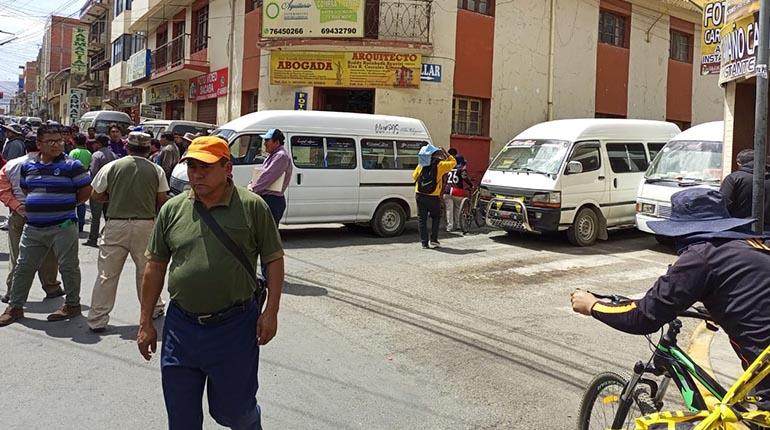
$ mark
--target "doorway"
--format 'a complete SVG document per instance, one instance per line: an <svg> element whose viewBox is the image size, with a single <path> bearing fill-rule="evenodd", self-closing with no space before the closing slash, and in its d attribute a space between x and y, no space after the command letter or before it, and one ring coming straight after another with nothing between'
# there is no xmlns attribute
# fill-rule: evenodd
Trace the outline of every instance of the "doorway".
<svg viewBox="0 0 770 430"><path fill-rule="evenodd" d="M354 89L317 88L317 92L316 103L314 107L315 110L374 114L375 89Z"/></svg>

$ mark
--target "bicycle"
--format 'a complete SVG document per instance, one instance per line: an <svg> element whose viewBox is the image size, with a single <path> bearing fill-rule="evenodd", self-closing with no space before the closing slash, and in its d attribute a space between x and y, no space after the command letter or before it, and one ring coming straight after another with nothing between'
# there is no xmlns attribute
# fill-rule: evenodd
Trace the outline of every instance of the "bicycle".
<svg viewBox="0 0 770 430"><path fill-rule="evenodd" d="M480 228L486 224L486 220L485 215L479 207L480 191L479 187L476 186L470 197L464 197L460 205L460 227L463 234L470 232L473 224L475 224L476 228Z"/></svg>
<svg viewBox="0 0 770 430"><path fill-rule="evenodd" d="M578 425L578 430L601 429L634 429L635 418L652 414L661 410L663 406L663 399L671 381L678 387L687 409L692 412L710 409L695 384L696 380L720 402L728 391L696 363L678 346L677 339L682 327L682 322L677 318L668 323L668 328L657 343L653 343L649 335L645 336L650 344L654 346L652 357L646 363L639 361L634 365L632 377L628 380L613 372L605 372L598 375L591 381L581 401ZM679 317L695 318L705 321L709 330L715 331L719 330L711 321L711 316L704 309L692 308L679 314ZM593 294L598 298L608 300L614 304L632 302L628 298L616 295L603 295ZM659 383L645 375L662 378Z"/></svg>

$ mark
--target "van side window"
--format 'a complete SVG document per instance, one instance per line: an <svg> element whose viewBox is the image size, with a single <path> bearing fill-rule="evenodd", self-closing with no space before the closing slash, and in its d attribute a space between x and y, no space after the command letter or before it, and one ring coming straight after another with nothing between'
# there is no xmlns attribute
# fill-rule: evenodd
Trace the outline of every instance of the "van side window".
<svg viewBox="0 0 770 430"><path fill-rule="evenodd" d="M363 167L365 169L387 170L392 169L396 169L394 143L392 140L382 140L362 139L361 144Z"/></svg>
<svg viewBox="0 0 770 430"><path fill-rule="evenodd" d="M241 135L230 144L231 160L234 165L240 165L259 164L263 162L264 158L262 155L262 140L259 134L250 134L246 135Z"/></svg>
<svg viewBox="0 0 770 430"><path fill-rule="evenodd" d="M427 142L417 141L400 141L396 140L396 165L398 169L413 170L418 164L418 154L421 147L427 145Z"/></svg>
<svg viewBox="0 0 770 430"><path fill-rule="evenodd" d="M291 153L295 166L299 168L324 168L324 142L322 137L316 136L293 136L291 139Z"/></svg>
<svg viewBox="0 0 770 430"><path fill-rule="evenodd" d="M649 162L653 161L658 152L660 152L665 145L667 143L659 142L651 142L646 146L648 147L649 157Z"/></svg>
<svg viewBox="0 0 770 430"><path fill-rule="evenodd" d="M643 143L608 143L606 146L611 168L614 173L630 173L646 171L648 164Z"/></svg>
<svg viewBox="0 0 770 430"><path fill-rule="evenodd" d="M348 138L326 137L326 153L325 166L329 169L355 169L357 163L356 158L356 149L355 140Z"/></svg>
<svg viewBox="0 0 770 430"><path fill-rule="evenodd" d="M583 168L583 173L597 170L601 167L600 160L599 144L595 143L587 143L585 144L580 144L575 147L569 161L577 161L581 163Z"/></svg>

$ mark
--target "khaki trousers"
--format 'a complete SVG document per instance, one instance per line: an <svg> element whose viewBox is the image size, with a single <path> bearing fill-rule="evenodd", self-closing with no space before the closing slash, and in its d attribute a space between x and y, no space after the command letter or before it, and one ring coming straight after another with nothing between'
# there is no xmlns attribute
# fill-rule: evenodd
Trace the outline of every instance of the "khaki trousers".
<svg viewBox="0 0 770 430"><path fill-rule="evenodd" d="M154 226L154 220L113 220L107 220L99 240L98 275L92 292L91 305L87 318L89 327L96 329L106 327L109 321L109 314L114 307L119 279L127 257L129 253L136 267L136 289L138 298L141 302L141 286L147 260L145 253L149 239ZM163 311L165 304L160 298L156 304L153 316L157 316Z"/></svg>
<svg viewBox="0 0 770 430"><path fill-rule="evenodd" d="M26 222L25 218L15 212L11 212L8 222L9 256L9 270L6 280L7 290L10 294L14 271L17 264L17 260L19 256L19 246L23 229ZM56 255L50 250L43 259L39 269L37 273L43 289L47 294L57 292L61 286L57 279L58 268Z"/></svg>

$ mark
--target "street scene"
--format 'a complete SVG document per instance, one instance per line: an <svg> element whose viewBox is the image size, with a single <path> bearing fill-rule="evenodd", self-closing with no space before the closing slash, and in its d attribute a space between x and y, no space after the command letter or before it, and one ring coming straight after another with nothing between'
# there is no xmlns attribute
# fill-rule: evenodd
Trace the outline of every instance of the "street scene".
<svg viewBox="0 0 770 430"><path fill-rule="evenodd" d="M344 2L255 0L0 0L0 302L0 377L6 390L2 429L573 429L770 429L770 159L767 148L768 76L770 0L349 0Z"/></svg>

